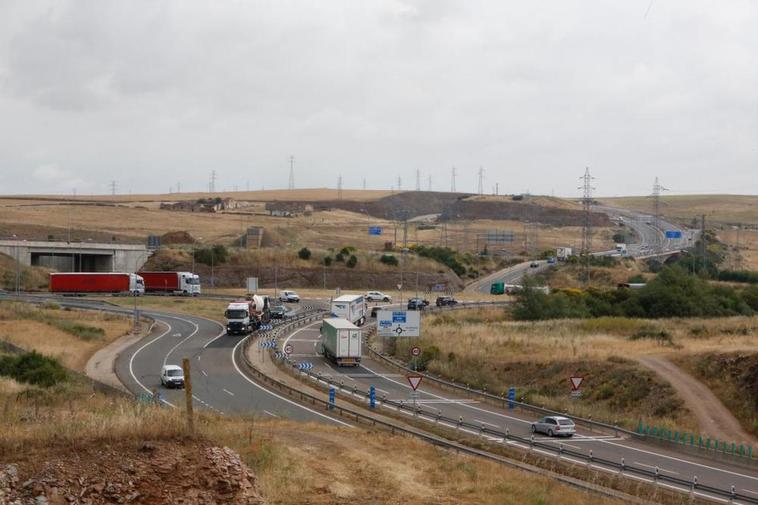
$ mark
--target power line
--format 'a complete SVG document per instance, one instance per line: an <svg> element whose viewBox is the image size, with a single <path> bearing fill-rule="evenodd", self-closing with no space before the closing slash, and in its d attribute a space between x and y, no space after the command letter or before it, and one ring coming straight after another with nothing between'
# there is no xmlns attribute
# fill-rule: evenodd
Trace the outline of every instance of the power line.
<svg viewBox="0 0 758 505"><path fill-rule="evenodd" d="M483 195L483 177L484 171L483 167L480 166L478 173L478 183L477 192L479 195Z"/></svg>
<svg viewBox="0 0 758 505"><path fill-rule="evenodd" d="M292 154L289 159L290 163L289 177L288 184L288 189L290 190L294 190L295 188L294 167L294 157Z"/></svg>
<svg viewBox="0 0 758 505"><path fill-rule="evenodd" d="M421 189L421 181L420 170L418 169L416 169L416 186L415 190L418 191L422 190Z"/></svg>
<svg viewBox="0 0 758 505"><path fill-rule="evenodd" d="M451 172L451 192L456 192L456 169L453 165Z"/></svg>
<svg viewBox="0 0 758 505"><path fill-rule="evenodd" d="M109 185L111 192L112 195L116 195L117 186L117 182L114 180L112 180Z"/></svg>
<svg viewBox="0 0 758 505"><path fill-rule="evenodd" d="M584 182L579 189L583 190L582 204L584 216L583 216L582 239L581 253L585 258L585 282L589 283L590 277L590 258L592 246L591 244L592 238L591 206L592 202L592 192L595 188L591 185L594 178L591 175L588 167L586 167L585 174L579 179Z"/></svg>
<svg viewBox="0 0 758 505"><path fill-rule="evenodd" d="M338 200L342 200L342 183L343 185L342 178L342 174L340 173L338 177L337 192Z"/></svg>

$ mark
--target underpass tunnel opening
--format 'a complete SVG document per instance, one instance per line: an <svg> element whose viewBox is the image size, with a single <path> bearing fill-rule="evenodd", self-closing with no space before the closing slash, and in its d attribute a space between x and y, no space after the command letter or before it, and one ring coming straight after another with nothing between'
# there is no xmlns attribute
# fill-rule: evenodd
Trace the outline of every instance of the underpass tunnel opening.
<svg viewBox="0 0 758 505"><path fill-rule="evenodd" d="M108 254L99 254L75 252L71 253L31 252L31 262L32 266L41 266L53 269L60 272L113 272L113 256Z"/></svg>

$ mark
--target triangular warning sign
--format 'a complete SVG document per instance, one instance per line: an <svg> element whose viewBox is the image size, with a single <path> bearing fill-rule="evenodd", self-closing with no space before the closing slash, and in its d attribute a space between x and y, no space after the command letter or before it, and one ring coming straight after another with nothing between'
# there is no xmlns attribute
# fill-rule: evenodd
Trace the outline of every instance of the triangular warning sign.
<svg viewBox="0 0 758 505"><path fill-rule="evenodd" d="M407 379L413 390L416 391L421 382L423 378L423 376L417 375L409 375L408 374Z"/></svg>
<svg viewBox="0 0 758 505"><path fill-rule="evenodd" d="M572 385L572 390L578 390L584 379L584 377L578 376L571 376L570 378Z"/></svg>

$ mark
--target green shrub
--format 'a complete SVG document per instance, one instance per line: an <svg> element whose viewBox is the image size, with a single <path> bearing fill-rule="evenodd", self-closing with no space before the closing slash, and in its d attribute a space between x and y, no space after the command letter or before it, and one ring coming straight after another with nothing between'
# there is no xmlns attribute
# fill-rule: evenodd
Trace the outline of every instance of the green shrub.
<svg viewBox="0 0 758 505"><path fill-rule="evenodd" d="M357 258L355 255L351 255L346 263L346 266L349 268L354 268L357 264Z"/></svg>
<svg viewBox="0 0 758 505"><path fill-rule="evenodd" d="M718 279L724 281L740 282L743 283L758 284L758 271L735 271L723 270L718 272Z"/></svg>
<svg viewBox="0 0 758 505"><path fill-rule="evenodd" d="M335 261L339 262L343 262L345 261L344 256L341 252L335 255Z"/></svg>
<svg viewBox="0 0 758 505"><path fill-rule="evenodd" d="M398 266L399 262L396 256L392 255L384 254L380 257L380 262L387 265L394 266Z"/></svg>
<svg viewBox="0 0 758 505"><path fill-rule="evenodd" d="M311 256L311 251L306 247L302 247L298 252L298 257L303 260L309 260Z"/></svg>
<svg viewBox="0 0 758 505"><path fill-rule="evenodd" d="M327 256L323 258L323 262L326 267L331 266L333 259L331 256Z"/></svg>
<svg viewBox="0 0 758 505"><path fill-rule="evenodd" d="M349 256L350 254L358 250L355 247L351 246L346 246L341 249L340 252L343 256Z"/></svg>
<svg viewBox="0 0 758 505"><path fill-rule="evenodd" d="M208 265L216 265L226 263L229 257L229 253L226 247L220 244L217 244L210 247L206 247L195 249L193 254L196 262Z"/></svg>
<svg viewBox="0 0 758 505"><path fill-rule="evenodd" d="M459 276L464 276L466 272L466 268L462 263L457 252L450 248L446 247L430 246L417 245L410 248L421 257L427 257L447 266Z"/></svg>
<svg viewBox="0 0 758 505"><path fill-rule="evenodd" d="M67 374L65 368L54 358L33 351L14 356L0 356L0 375L8 376L18 381L43 387L50 387L67 379Z"/></svg>
<svg viewBox="0 0 758 505"><path fill-rule="evenodd" d="M636 332L629 337L629 340L652 339L660 343L673 344L673 341L671 335L668 331L648 326L641 329Z"/></svg>

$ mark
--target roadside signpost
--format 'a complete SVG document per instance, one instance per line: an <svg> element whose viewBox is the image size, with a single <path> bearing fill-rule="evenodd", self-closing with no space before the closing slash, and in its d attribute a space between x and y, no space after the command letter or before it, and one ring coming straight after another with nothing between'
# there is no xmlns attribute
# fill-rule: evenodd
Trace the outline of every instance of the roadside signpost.
<svg viewBox="0 0 758 505"><path fill-rule="evenodd" d="M421 354L421 348L417 346L413 346L410 351L410 353L413 358L413 366L414 372L417 368L417 360L418 358Z"/></svg>
<svg viewBox="0 0 758 505"><path fill-rule="evenodd" d="M368 228L368 233L369 235L378 236L382 235L383 230L381 226L372 226Z"/></svg>
<svg viewBox="0 0 758 505"><path fill-rule="evenodd" d="M516 392L516 388L512 387L510 387L508 391L508 407L511 411L515 406Z"/></svg>
<svg viewBox="0 0 758 505"><path fill-rule="evenodd" d="M576 375L572 375L570 378L571 386L571 392L570 394L572 398L579 398L582 396L582 392L580 389L582 383L585 377Z"/></svg>
<svg viewBox="0 0 758 505"><path fill-rule="evenodd" d="M397 311L389 310L381 310L377 312L377 334L381 337L416 337L420 336L420 311L411 311L401 310Z"/></svg>
<svg viewBox="0 0 758 505"><path fill-rule="evenodd" d="M284 352L286 355L290 355L293 351L293 347L292 344L286 344L284 348Z"/></svg>
<svg viewBox="0 0 758 505"><path fill-rule="evenodd" d="M414 416L417 409L417 399L419 395L417 389L422 381L423 380L423 376L416 374L410 374L406 376L406 377L413 391L412 390L411 396L413 400Z"/></svg>
<svg viewBox="0 0 758 505"><path fill-rule="evenodd" d="M247 280L246 284L247 288L247 293L257 293L258 287L258 278L256 277L248 277Z"/></svg>

